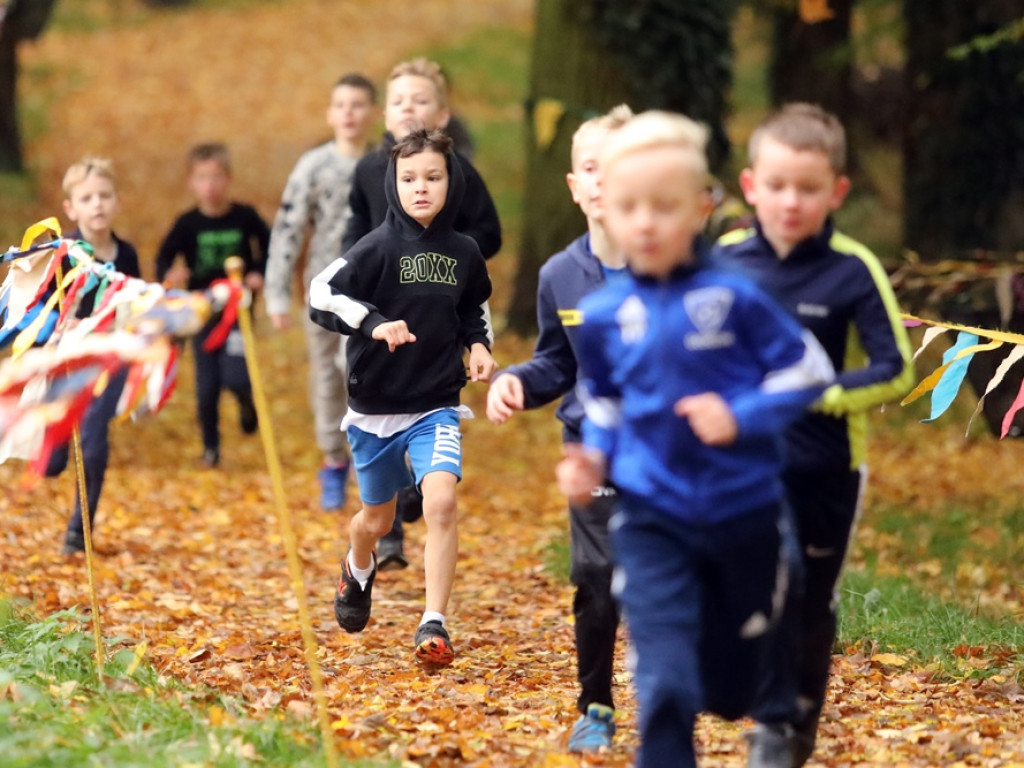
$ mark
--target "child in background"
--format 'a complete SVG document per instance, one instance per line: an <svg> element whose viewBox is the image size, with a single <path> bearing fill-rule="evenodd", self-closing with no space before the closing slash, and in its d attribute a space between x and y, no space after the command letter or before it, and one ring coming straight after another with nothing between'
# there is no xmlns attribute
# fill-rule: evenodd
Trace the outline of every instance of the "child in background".
<svg viewBox="0 0 1024 768"><path fill-rule="evenodd" d="M578 350L585 411L582 445L569 444L557 471L561 489L580 504L608 477L620 493L620 505L610 529L619 576L616 585L636 653L635 680L640 722L639 768L694 767L693 728L698 711L710 711L732 719L749 712L762 676L772 628L787 587L788 571L781 553L786 537L782 507L780 433L822 390L833 371L814 339L803 338L799 326L745 278L709 268L696 239L710 209L704 148L707 131L683 116L655 112L640 115L610 137L600 157L605 225L613 241L626 254L627 274L582 300ZM758 765L788 768L787 759Z"/></svg>
<svg viewBox="0 0 1024 768"><path fill-rule="evenodd" d="M348 632L361 632L370 618L372 585L378 568L377 540L393 526L398 491L414 482L421 488L427 533L424 551L426 605L414 637L415 656L424 665L447 665L455 656L446 624L447 606L454 581L458 549L456 491L462 465L459 394L466 381L463 353L468 349L471 380L488 381L496 366L489 350L491 336L484 307L492 288L477 244L451 227L464 184L459 163L451 149L451 139L440 131L413 130L395 145L385 178L389 208L386 220L314 279L310 289L310 314L316 322L348 336L349 407L342 423L348 434L362 503L349 528L350 549L344 557L334 608L339 625ZM415 476L410 477L406 454Z"/></svg>
<svg viewBox="0 0 1024 768"><path fill-rule="evenodd" d="M95 260L112 265L114 270L131 277L141 277L138 256L135 248L115 234L112 227L119 209L119 202L112 163L106 158L86 157L68 168L62 181L64 214L77 226L67 237L88 242ZM102 490L109 457L109 422L114 416L128 373L126 367L110 377L104 390L91 402L82 419L80 431L87 504L91 524L94 519ZM74 508L66 529L62 554L69 555L85 551L84 520L77 481ZM46 471L47 477L53 477L65 470L69 457L69 445L65 444L53 450ZM79 318L88 317L93 311L95 294L83 296L77 312Z"/></svg>
<svg viewBox="0 0 1024 768"><path fill-rule="evenodd" d="M215 280L226 277L224 263L228 256L240 256L245 263L244 284L254 292L262 287L270 230L254 207L231 200L231 162L227 147L219 142L195 145L188 153L188 185L196 201L196 206L180 215L162 242L156 258L156 280L184 279L189 290L204 290ZM225 344L216 350L204 351L203 344L218 321L215 317L192 339L195 362L197 414L201 429L203 445L202 461L209 467L218 466L220 459L219 403L222 388L231 390L238 401L240 427L245 434L255 433L258 426L240 332L234 327ZM175 268L175 260L183 256L185 266Z"/></svg>
<svg viewBox="0 0 1024 768"><path fill-rule="evenodd" d="M343 240L342 253L346 252L362 237L383 222L388 209L385 191L385 179L391 151L395 143L417 128L430 129L445 129L450 118L447 83L439 65L423 57L397 64L388 76L384 112L386 132L378 149L364 157L357 165L349 199L351 212ZM453 228L475 240L484 258L490 259L501 248L501 229L494 203L481 177L467 158L455 153L465 185L465 192L454 214ZM409 565L404 553L402 520L416 520L421 512L422 499L413 486L399 494L398 509L393 528L382 540L378 551L381 570L402 569Z"/></svg>
<svg viewBox="0 0 1024 768"><path fill-rule="evenodd" d="M756 209L757 219L752 228L727 234L717 244L714 254L721 264L738 267L773 295L824 346L838 375L817 405L787 430L784 481L787 498L796 519L806 580L802 605L787 605L786 628L798 638L797 652L783 648L781 655L796 659L801 712L792 725L794 766L802 766L813 752L818 721L824 701L836 632L837 585L853 525L860 507L865 478L866 411L903 396L914 384L910 345L887 274L870 250L835 229L829 215L840 207L851 184L845 174L845 134L837 118L814 105L791 104L770 116L753 132L749 144L749 167L741 172L740 183L747 201ZM763 724L750 734L752 750L766 749L780 738ZM770 693L753 715L762 720L777 698Z"/></svg>
<svg viewBox="0 0 1024 768"><path fill-rule="evenodd" d="M265 305L275 329L288 327L294 271L308 237L309 251L302 279L307 300L310 280L338 257L349 209L348 198L356 164L368 149L368 135L376 117L376 88L362 75L351 73L340 78L332 89L325 119L334 132L333 139L303 154L289 177L271 233L265 281ZM345 336L330 331L313 322L306 311L303 315L308 350L310 395L317 442L324 456L318 476L321 486L321 507L326 510L340 509L345 505L349 463L348 446L340 425L347 407L347 391L344 342Z"/></svg>
<svg viewBox="0 0 1024 768"><path fill-rule="evenodd" d="M539 332L532 359L497 372L488 391L487 415L493 423L503 423L520 410L542 406L559 397L564 397L555 415L563 422L563 441L579 444L583 409L574 391L578 376L577 349L579 325L576 307L582 298L625 269L622 253L612 245L604 226L600 174L600 153L608 138L633 116L624 104L604 115L584 122L573 135L570 172L566 178L572 197L587 218L588 231L552 257L540 269L537 304ZM608 522L618 499L614 487L604 481L587 506L569 504L571 579L576 588L573 609L580 693L576 703L580 714L569 739L570 752L595 752L611 746L615 730L612 694L614 646L620 616L611 591L613 565L608 538Z"/></svg>

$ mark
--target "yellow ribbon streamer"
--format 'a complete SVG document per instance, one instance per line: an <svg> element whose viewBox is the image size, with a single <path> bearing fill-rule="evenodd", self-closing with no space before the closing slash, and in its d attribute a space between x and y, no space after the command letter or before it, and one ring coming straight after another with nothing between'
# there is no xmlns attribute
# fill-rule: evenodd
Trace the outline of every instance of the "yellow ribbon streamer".
<svg viewBox="0 0 1024 768"><path fill-rule="evenodd" d="M25 232L21 244L20 250L26 250L30 248L39 237L49 232L55 233L55 237L59 238L62 234L61 225L56 217L49 217L30 226Z"/></svg>
<svg viewBox="0 0 1024 768"><path fill-rule="evenodd" d="M977 344L963 349L953 358L939 367L917 385L914 390L901 401L901 405L906 405L918 399L936 386L938 382L947 369L955 362L976 353L995 349L1001 346L1005 342L995 341L984 344Z"/></svg>
<svg viewBox="0 0 1024 768"><path fill-rule="evenodd" d="M16 359L35 343L51 312L62 298L64 293L82 270L82 266L76 266L67 272L63 279L59 284L59 288L48 298L42 310L29 326L22 330L15 339L12 345L12 359Z"/></svg>

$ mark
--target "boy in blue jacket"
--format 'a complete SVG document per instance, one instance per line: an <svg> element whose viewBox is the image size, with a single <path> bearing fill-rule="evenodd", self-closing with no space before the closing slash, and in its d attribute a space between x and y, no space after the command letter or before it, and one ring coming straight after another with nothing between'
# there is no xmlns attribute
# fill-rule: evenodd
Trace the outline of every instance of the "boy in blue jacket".
<svg viewBox="0 0 1024 768"><path fill-rule="evenodd" d="M774 297L824 346L838 375L814 408L790 427L786 434L786 459L783 480L799 533L805 580L802 605L787 606L787 624L798 639L798 688L801 712L792 725L795 767L803 765L813 752L818 720L824 702L836 629L836 586L864 489L866 411L903 396L915 383L909 341L899 316L899 309L884 269L868 249L835 229L829 215L841 205L851 184L845 174L845 135L839 120L815 105L794 103L769 116L752 134L749 144L749 167L741 171L740 182L746 199L758 214L753 227L723 235L712 254L721 264L741 269ZM761 725L750 736L753 750L778 740ZM773 706L770 694L763 706Z"/></svg>
<svg viewBox="0 0 1024 768"><path fill-rule="evenodd" d="M492 289L481 252L473 239L454 230L452 224L464 186L460 166L451 149L451 139L439 131L414 130L395 145L384 182L389 206L385 221L312 280L310 290L310 317L325 327L350 336L346 348L349 376L349 406L341 425L347 432L363 508L352 518L349 529L350 548L344 559L334 605L338 624L348 632L360 632L370 619L372 586L378 567L377 540L393 527L398 491L414 483L421 489L427 531L424 554L426 606L413 640L416 659L427 666L447 665L455 658L445 615L455 576L458 549L456 487L461 475L460 392L467 380L463 356L468 349L471 380L487 381L497 367L490 353L491 334L483 306ZM409 476L406 454L415 477Z"/></svg>
<svg viewBox="0 0 1024 768"><path fill-rule="evenodd" d="M696 766L692 733L698 711L710 711L732 719L747 713L754 702L789 573L781 553L786 536L781 504L781 434L832 378L832 369L818 344L746 278L708 268L696 240L710 208L704 150L707 131L683 116L652 112L638 116L609 139L601 156L605 226L627 260L627 275L583 299L578 351L585 416L582 445L567 444L557 472L561 490L580 503L608 477L620 493L620 506L609 528L619 574L615 583L636 652L635 680L640 722L639 767ZM788 756L762 766L788 767Z"/></svg>
<svg viewBox="0 0 1024 768"><path fill-rule="evenodd" d="M584 409L574 394L578 369L576 354L579 300L625 269L623 256L612 244L603 225L599 155L609 136L633 117L630 109L623 104L607 114L584 122L573 135L570 172L566 178L573 199L587 218L588 231L552 257L540 269L537 305L539 331L532 359L498 372L489 387L487 413L493 423L502 423L524 408L538 408L562 396L556 415L563 424L563 441L578 444ZM571 752L595 752L611 746L615 730L612 694L614 647L620 615L611 592L612 564L607 527L617 497L613 486L604 483L586 507L570 502L570 576L576 590L573 602L574 623L580 693L576 703L580 713L567 744Z"/></svg>

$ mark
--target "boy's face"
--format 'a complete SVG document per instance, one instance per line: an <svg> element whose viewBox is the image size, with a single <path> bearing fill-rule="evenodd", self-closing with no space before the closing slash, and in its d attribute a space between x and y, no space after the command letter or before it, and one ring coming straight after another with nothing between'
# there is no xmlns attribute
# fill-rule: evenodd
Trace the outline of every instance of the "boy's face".
<svg viewBox="0 0 1024 768"><path fill-rule="evenodd" d="M115 186L111 179L91 171L83 180L73 186L63 205L66 214L71 221L75 223L87 239L94 235L111 231L113 219L119 207Z"/></svg>
<svg viewBox="0 0 1024 768"><path fill-rule="evenodd" d="M400 204L405 212L426 229L444 206L448 192L449 178L445 157L437 152L427 151L396 160L396 182Z"/></svg>
<svg viewBox="0 0 1024 768"><path fill-rule="evenodd" d="M610 132L602 128L595 127L585 130L582 134L578 135L572 158L572 170L566 177L573 201L578 205L589 221L601 222L603 217L599 157L602 148Z"/></svg>
<svg viewBox="0 0 1024 768"><path fill-rule="evenodd" d="M684 150L674 147L653 147L633 151L617 159L610 168L606 168L603 179L604 221L605 227L617 247L625 254L627 261L634 272L653 277L665 277L677 266L691 261L693 239L701 230L712 204L702 175L694 170Z"/></svg>
<svg viewBox="0 0 1024 768"><path fill-rule="evenodd" d="M354 143L365 142L375 117L376 110L366 89L348 85L340 85L333 89L326 115L326 122L333 130L336 138Z"/></svg>
<svg viewBox="0 0 1024 768"><path fill-rule="evenodd" d="M216 159L213 158L197 161L192 166L189 177L189 186L201 208L219 208L223 206L227 198L231 177L230 172Z"/></svg>
<svg viewBox="0 0 1024 768"><path fill-rule="evenodd" d="M782 256L788 255L794 246L820 232L829 214L840 207L849 189L849 178L834 173L826 153L815 150L797 150L766 135L758 144L755 164L741 172L740 183L747 202L754 207L766 238Z"/></svg>
<svg viewBox="0 0 1024 768"><path fill-rule="evenodd" d="M385 113L385 126L399 141L413 130L420 127L430 130L447 126L450 114L447 108L442 106L435 84L427 77L416 75L403 75L390 81L387 86Z"/></svg>

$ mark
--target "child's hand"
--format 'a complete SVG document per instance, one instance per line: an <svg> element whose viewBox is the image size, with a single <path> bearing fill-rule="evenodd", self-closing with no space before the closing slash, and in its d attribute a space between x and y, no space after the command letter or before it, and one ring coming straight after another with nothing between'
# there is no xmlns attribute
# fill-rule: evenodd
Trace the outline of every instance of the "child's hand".
<svg viewBox="0 0 1024 768"><path fill-rule="evenodd" d="M374 328L370 336L376 340L385 341L388 345L389 351L393 352L397 347L407 343L412 343L416 341L415 335L410 332L405 321L400 320L381 323Z"/></svg>
<svg viewBox="0 0 1024 768"><path fill-rule="evenodd" d="M524 410L524 392L521 379L513 374L507 373L492 381L487 396L486 414L489 420L495 424L503 423L513 416L514 412Z"/></svg>
<svg viewBox="0 0 1024 768"><path fill-rule="evenodd" d="M176 261L167 271L164 277L163 284L168 287L179 289L185 289L188 283L191 273L187 266L180 261Z"/></svg>
<svg viewBox="0 0 1024 768"><path fill-rule="evenodd" d="M605 459L599 452L587 449L577 443L566 443L563 447L563 458L556 467L556 477L559 488L574 504L583 505L591 501L593 489L601 485L605 475Z"/></svg>
<svg viewBox="0 0 1024 768"><path fill-rule="evenodd" d="M284 330L290 327L291 323L290 316L286 314L270 314L270 318L272 326L275 330Z"/></svg>
<svg viewBox="0 0 1024 768"><path fill-rule="evenodd" d="M264 276L257 272L249 272L244 277L243 281L245 286L251 291L255 292L261 290L264 284Z"/></svg>
<svg viewBox="0 0 1024 768"><path fill-rule="evenodd" d="M479 342L473 344L470 349L469 362L470 380L475 382L478 381L489 381L491 376L498 370L498 364L494 360L486 346Z"/></svg>
<svg viewBox="0 0 1024 768"><path fill-rule="evenodd" d="M725 400L718 393L708 392L682 398L675 403L674 410L676 415L688 419L692 430L701 441L707 445L719 447L733 444L738 434L738 428L734 415Z"/></svg>

